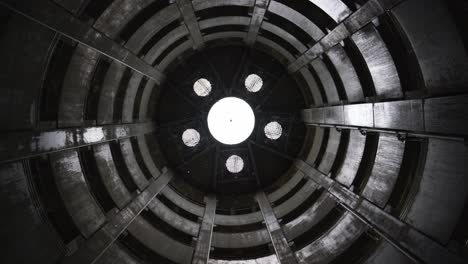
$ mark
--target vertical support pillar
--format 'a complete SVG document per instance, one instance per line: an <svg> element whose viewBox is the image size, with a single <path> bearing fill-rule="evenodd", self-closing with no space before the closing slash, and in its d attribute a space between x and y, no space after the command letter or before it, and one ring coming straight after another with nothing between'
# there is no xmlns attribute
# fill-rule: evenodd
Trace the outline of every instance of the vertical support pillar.
<svg viewBox="0 0 468 264"><path fill-rule="evenodd" d="M211 244L214 222L215 218L216 206L216 200L215 196L210 195L205 198L206 205L204 214L202 222L199 233L195 250L192 261L192 264L206 264L208 261L211 248Z"/></svg>
<svg viewBox="0 0 468 264"><path fill-rule="evenodd" d="M289 246L288 242L282 231L279 223L274 213L270 203L264 191L257 193L256 198L260 208L272 242L274 248L278 259L281 264L297 264L296 259L292 251Z"/></svg>
<svg viewBox="0 0 468 264"><path fill-rule="evenodd" d="M64 259L62 263L68 264L95 263L106 251L114 242L139 215L148 205L167 185L173 176L172 171L165 169L164 173L154 181L123 209L110 219L83 244L76 253L71 256Z"/></svg>

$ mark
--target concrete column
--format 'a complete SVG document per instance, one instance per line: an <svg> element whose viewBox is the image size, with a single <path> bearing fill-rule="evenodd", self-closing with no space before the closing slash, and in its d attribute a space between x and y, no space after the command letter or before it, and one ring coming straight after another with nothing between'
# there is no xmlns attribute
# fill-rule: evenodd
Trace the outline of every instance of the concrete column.
<svg viewBox="0 0 468 264"><path fill-rule="evenodd" d="M297 262L295 257L292 251L289 246L287 239L286 239L278 221L274 213L270 203L264 191L257 193L256 198L262 213L270 237L278 259L281 264L296 264Z"/></svg>
<svg viewBox="0 0 468 264"><path fill-rule="evenodd" d="M127 49L106 36L89 25L81 21L66 10L53 2L48 0L37 0L33 1L25 0L0 0L0 4L13 11L62 35L72 39L95 50L103 55L108 57L132 69L137 72L142 74L153 80L159 85L164 78L164 74L150 65Z"/></svg>
<svg viewBox="0 0 468 264"><path fill-rule="evenodd" d="M108 141L138 136L153 132L155 129L155 124L151 122L146 123L141 123L118 125L111 125L80 128L74 128L60 129L51 131L39 132L18 132L2 134L0 138L0 163L9 161L22 159L30 157L79 147L106 142Z"/></svg>
<svg viewBox="0 0 468 264"><path fill-rule="evenodd" d="M410 225L403 222L389 214L382 209L362 197L361 197L301 160L297 160L295 166L313 181L323 187L339 203L347 210L367 225L396 248L413 260L428 263L466 263L460 257L449 251L443 246L421 233Z"/></svg>
<svg viewBox="0 0 468 264"><path fill-rule="evenodd" d="M245 40L248 45L253 45L255 42L257 38L259 30L263 21L266 11L270 2L270 0L255 0L255 3L247 35L246 40Z"/></svg>
<svg viewBox="0 0 468 264"><path fill-rule="evenodd" d="M201 33L197 18L196 18L193 6L191 0L176 0L177 5L183 18L183 19L194 45L194 49L200 49L204 47L204 40Z"/></svg>
<svg viewBox="0 0 468 264"><path fill-rule="evenodd" d="M205 264L208 262L210 253L213 230L215 216L216 206L216 200L214 196L207 196L205 199L206 205L204 214L202 222L198 236L195 250L192 261L193 264Z"/></svg>
<svg viewBox="0 0 468 264"><path fill-rule="evenodd" d="M71 256L64 259L62 263L70 264L74 263L78 264L85 263L95 263L100 258L119 236L138 216L159 193L164 189L171 179L173 175L172 172L166 169L164 173L154 181L133 200L124 208L108 220L106 224L97 231L80 247L76 253Z"/></svg>

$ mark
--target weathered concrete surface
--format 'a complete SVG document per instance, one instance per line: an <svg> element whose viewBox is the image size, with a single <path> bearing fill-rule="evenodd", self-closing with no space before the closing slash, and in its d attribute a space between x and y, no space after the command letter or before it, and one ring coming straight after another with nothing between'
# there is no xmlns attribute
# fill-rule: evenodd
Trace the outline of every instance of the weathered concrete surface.
<svg viewBox="0 0 468 264"><path fill-rule="evenodd" d="M54 177L60 194L67 210L78 229L84 237L89 238L100 228L106 223L106 217L96 201L93 197L84 176L79 159L78 154L75 150L69 150L58 153L54 153L50 155L50 160Z"/></svg>
<svg viewBox="0 0 468 264"><path fill-rule="evenodd" d="M194 45L194 49L200 49L204 47L204 41L198 23L191 0L176 0L176 3L182 16L185 26L186 26Z"/></svg>
<svg viewBox="0 0 468 264"><path fill-rule="evenodd" d="M1 4L21 14L28 16L41 24L59 33L75 40L95 50L104 55L125 65L159 83L164 79L164 75L160 72L146 63L135 55L129 50L118 44L111 39L77 19L62 8L47 0L35 0L33 5L29 0L2 0ZM54 13L54 17L49 15Z"/></svg>
<svg viewBox="0 0 468 264"><path fill-rule="evenodd" d="M111 3L95 22L93 26L95 28L99 31L103 33L110 38L115 39L124 27L141 11L149 5L153 3L158 0L116 0Z"/></svg>
<svg viewBox="0 0 468 264"><path fill-rule="evenodd" d="M58 123L59 127L63 127L82 126L84 121L86 99L91 86L90 83L93 78L95 69L99 58L99 53L86 45L78 44L68 66L64 79L60 95L58 114Z"/></svg>
<svg viewBox="0 0 468 264"><path fill-rule="evenodd" d="M140 263L137 259L132 256L125 248L121 246L117 243L114 243L108 248L100 258L96 260L95 264L113 264L117 263L126 264L136 264Z"/></svg>
<svg viewBox="0 0 468 264"><path fill-rule="evenodd" d="M372 169L371 174L361 195L374 204L382 208L386 205L391 195L399 175L405 147L405 142L400 141L397 137L386 135L379 135L379 141L377 151Z"/></svg>
<svg viewBox="0 0 468 264"><path fill-rule="evenodd" d="M281 198L288 193L297 186L298 183L304 178L304 174L303 173L299 171L295 171L293 175L286 183L282 184L279 188L272 192L268 194L268 197L269 201L273 203Z"/></svg>
<svg viewBox="0 0 468 264"><path fill-rule="evenodd" d="M207 264L279 264L278 260L276 256L277 255L271 255L266 257L254 259L236 260L228 260L210 259Z"/></svg>
<svg viewBox="0 0 468 264"><path fill-rule="evenodd" d="M10 131L15 129L22 130L31 129L35 128L39 119L40 94L44 75L46 71L45 67L49 57L48 49L54 44L55 32L43 27L24 17L17 15L12 15L2 26L2 39L0 46L2 62L0 66L2 89L2 94L0 97L0 131Z"/></svg>
<svg viewBox="0 0 468 264"><path fill-rule="evenodd" d="M126 67L119 63L114 61L111 64L107 72L102 85L99 100L97 114L97 124L110 124L114 122L114 105L117 93L123 77Z"/></svg>
<svg viewBox="0 0 468 264"><path fill-rule="evenodd" d="M321 160L318 166L318 169L322 172L326 174L328 174L330 171L335 161L336 157L338 153L338 149L340 145L342 137L342 136L341 132L340 132L335 129L329 129L329 134L325 151Z"/></svg>
<svg viewBox="0 0 468 264"><path fill-rule="evenodd" d="M305 66L320 55L338 44L342 41L350 36L357 31L365 26L375 18L404 0L369 0L355 12L350 15L339 24L330 32L324 36L320 36L316 39L317 43L315 44L295 61L288 66L288 70L291 72L296 72Z"/></svg>
<svg viewBox="0 0 468 264"><path fill-rule="evenodd" d="M206 203L205 210L200 229L197 240L196 248L195 249L192 260L192 264L204 264L208 262L211 248L213 229L215 219L216 203L217 202L215 196L207 196L205 199Z"/></svg>
<svg viewBox="0 0 468 264"><path fill-rule="evenodd" d="M334 259L347 249L367 228L366 224L365 224L348 212L338 220L337 224L330 229L324 235L319 238L295 253L300 263L305 263L309 264L316 263L326 263Z"/></svg>
<svg viewBox="0 0 468 264"><path fill-rule="evenodd" d="M118 139L141 135L154 131L155 127L154 123L137 123L135 124L99 126L93 127L62 129L52 131L38 132L22 132L3 134L0 140L0 162L2 162L35 156L55 152L61 151L82 146L95 144Z"/></svg>
<svg viewBox="0 0 468 264"><path fill-rule="evenodd" d="M270 237L272 243L276 253L278 259L280 263L285 264L292 264L297 263L296 259L292 251L289 246L288 242L285 237L283 232L276 217L265 193L264 192L260 192L256 194L256 199L262 212Z"/></svg>
<svg viewBox="0 0 468 264"><path fill-rule="evenodd" d="M246 248L258 246L267 244L271 242L268 232L267 228L257 230L248 232L229 233L213 232L213 239L212 243L213 247L220 248L230 248L237 249Z"/></svg>
<svg viewBox="0 0 468 264"><path fill-rule="evenodd" d="M343 85L346 95L346 100L349 102L360 102L364 101L364 96L362 87L357 73L352 63L345 50L340 46L342 45L337 45L330 49L326 54L335 68Z"/></svg>
<svg viewBox="0 0 468 264"><path fill-rule="evenodd" d="M345 156L343 162L341 166L337 172L335 177L336 181L348 187L351 186L357 174L361 161L363 157L365 144L366 140L366 136L362 135L359 131L355 130L349 130L349 139L347 147Z"/></svg>
<svg viewBox="0 0 468 264"><path fill-rule="evenodd" d="M425 88L432 94L445 94L453 92L466 92L468 81L468 55L466 50L463 45L463 41L453 20L453 16L447 8L448 2L441 0L426 1L422 0L407 0L390 11L409 42L410 48L416 57ZM431 12L425 12L425 10L431 10ZM425 4L425 8L420 7Z"/></svg>
<svg viewBox="0 0 468 264"><path fill-rule="evenodd" d="M325 64L321 59L317 59L313 61L310 64L314 70L318 77L321 84L326 95L326 99L328 104L333 105L339 104L340 100L337 88L332 76L329 70Z"/></svg>
<svg viewBox="0 0 468 264"><path fill-rule="evenodd" d="M453 142L435 139L430 139L428 145L426 160L422 178L416 190L416 195L407 215L406 221L429 236L434 238L443 244L448 243L459 220L468 196L468 180L466 176L466 169L468 158L468 148L461 142Z"/></svg>
<svg viewBox="0 0 468 264"><path fill-rule="evenodd" d="M336 201L332 197L331 195L324 191L313 205L302 214L293 220L287 223L285 223L283 228L285 235L288 240L292 240L306 232L311 229L325 217L337 205Z"/></svg>
<svg viewBox="0 0 468 264"><path fill-rule="evenodd" d="M267 9L270 2L270 0L255 0L255 4L253 10L251 19L246 38L245 40L248 45L253 45L255 42L257 37Z"/></svg>
<svg viewBox="0 0 468 264"><path fill-rule="evenodd" d="M369 24L351 36L351 38L359 50L363 57L372 78L375 91L377 97L385 99L397 99L403 96L400 80L395 64L391 55L386 45L375 27L371 24Z"/></svg>
<svg viewBox="0 0 468 264"><path fill-rule="evenodd" d="M131 233L137 233L138 227L144 226L138 216L156 196L162 189L164 189L173 176L171 171L167 171L156 180L155 180L142 192L115 215L111 218L96 232L81 246L77 252L68 258L64 259L63 263L93 263L104 254L107 249L111 246L121 233L128 228ZM136 222L137 224L132 224Z"/></svg>
<svg viewBox="0 0 468 264"><path fill-rule="evenodd" d="M121 139L119 141L122 154L125 163L135 184L140 191L146 188L149 183L142 170L136 158L132 144L131 139Z"/></svg>
<svg viewBox="0 0 468 264"><path fill-rule="evenodd" d="M312 194L317 188L318 186L313 182L309 181L303 185L297 192L288 199L280 204L273 208L274 213L277 218L281 218L291 212L298 207L309 198Z"/></svg>
<svg viewBox="0 0 468 264"><path fill-rule="evenodd" d="M435 241L424 235L414 228L387 213L382 209L352 192L348 189L335 182L334 180L321 173L301 160L297 160L295 166L306 174L312 180L327 190L344 208L367 224L375 230L386 240L406 255L412 255L428 263L465 263L462 259Z"/></svg>
<svg viewBox="0 0 468 264"><path fill-rule="evenodd" d="M42 263L57 262L61 256L65 246L49 220L45 218L46 212L42 206L38 206L40 199L34 187L33 180L28 173L28 162L14 162L16 163L0 164L0 200L1 198L0 209L3 215L0 219L0 236L2 239L2 254L0 254L0 263ZM51 176L49 175L40 175L43 176Z"/></svg>
<svg viewBox="0 0 468 264"><path fill-rule="evenodd" d="M303 119L307 124L321 124L356 127L403 131L416 132L420 134L463 135L468 135L468 127L459 125L467 122L468 96L466 95L457 96L437 97L424 99L404 100L379 103L352 104L338 107L323 107L306 109L302 111Z"/></svg>
<svg viewBox="0 0 468 264"><path fill-rule="evenodd" d="M162 193L166 198L179 207L197 216L202 217L204 214L204 207L203 207L188 200L182 195L173 190L173 189L169 187L164 189Z"/></svg>
<svg viewBox="0 0 468 264"><path fill-rule="evenodd" d="M337 23L341 22L352 13L351 11L342 0L308 0L311 2L315 5L321 9L328 15Z"/></svg>

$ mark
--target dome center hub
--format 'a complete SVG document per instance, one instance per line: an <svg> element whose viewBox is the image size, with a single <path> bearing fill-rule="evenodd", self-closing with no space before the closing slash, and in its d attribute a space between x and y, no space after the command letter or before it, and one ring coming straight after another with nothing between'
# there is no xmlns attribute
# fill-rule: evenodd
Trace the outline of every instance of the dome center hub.
<svg viewBox="0 0 468 264"><path fill-rule="evenodd" d="M207 120L210 133L215 139L224 144L231 145L238 144L246 140L251 134L255 125L255 116L253 111L249 104L243 100L235 97L227 97L220 100L213 105L209 111Z"/></svg>

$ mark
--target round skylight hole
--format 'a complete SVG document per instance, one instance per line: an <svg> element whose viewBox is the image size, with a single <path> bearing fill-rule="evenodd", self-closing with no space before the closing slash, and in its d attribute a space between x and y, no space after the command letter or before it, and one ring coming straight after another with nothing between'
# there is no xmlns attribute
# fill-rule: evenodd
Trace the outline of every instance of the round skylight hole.
<svg viewBox="0 0 468 264"><path fill-rule="evenodd" d="M231 145L238 144L246 140L251 134L254 128L255 122L255 116L253 111L249 104L243 100L235 97L226 97L215 103L211 108L208 114L208 119L207 119L209 131L216 140L224 144Z"/></svg>
<svg viewBox="0 0 468 264"><path fill-rule="evenodd" d="M253 93L257 92L261 90L263 86L263 81L261 77L255 74L249 74L245 80L245 86L248 91Z"/></svg>
<svg viewBox="0 0 468 264"><path fill-rule="evenodd" d="M242 171L244 166L244 163L242 158L236 155L231 155L226 161L226 167L229 172L234 173L238 173Z"/></svg>
<svg viewBox="0 0 468 264"><path fill-rule="evenodd" d="M270 139L275 140L281 137L282 133L282 127L278 122L274 121L267 124L264 129L265 136Z"/></svg>
<svg viewBox="0 0 468 264"><path fill-rule="evenodd" d="M210 81L204 78L201 78L196 81L193 86L194 91L198 96L203 97L207 96L210 94L212 87Z"/></svg>
<svg viewBox="0 0 468 264"><path fill-rule="evenodd" d="M184 131L182 135L182 140L185 145L189 147L194 147L199 143L200 139L200 135L198 131L194 129L188 129Z"/></svg>

